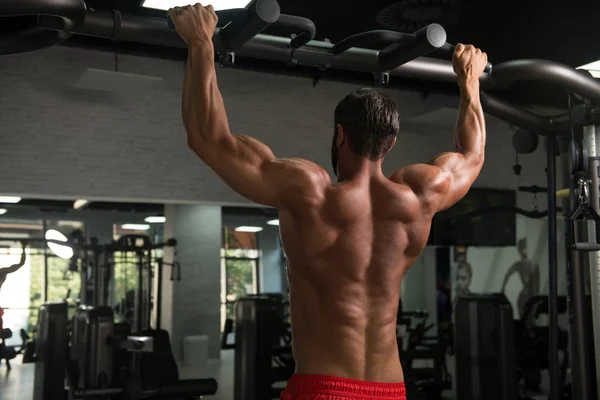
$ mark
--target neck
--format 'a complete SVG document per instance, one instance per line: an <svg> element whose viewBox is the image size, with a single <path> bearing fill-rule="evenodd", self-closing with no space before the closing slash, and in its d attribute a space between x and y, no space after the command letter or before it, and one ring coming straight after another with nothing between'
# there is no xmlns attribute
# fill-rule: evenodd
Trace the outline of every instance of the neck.
<svg viewBox="0 0 600 400"><path fill-rule="evenodd" d="M355 180L364 178L368 178L382 174L382 160L372 161L363 157L356 157L355 159L350 161L345 168L340 168L340 173L338 179L339 183L350 180Z"/></svg>

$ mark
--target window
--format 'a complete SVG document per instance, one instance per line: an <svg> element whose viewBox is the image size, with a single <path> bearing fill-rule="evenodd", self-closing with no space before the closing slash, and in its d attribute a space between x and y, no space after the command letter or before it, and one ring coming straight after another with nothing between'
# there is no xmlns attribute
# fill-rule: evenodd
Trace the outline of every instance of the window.
<svg viewBox="0 0 600 400"><path fill-rule="evenodd" d="M46 302L59 302L67 300L74 301L80 298L80 290L81 278L80 274L77 270L77 265L69 259L60 258L50 250L46 251L47 257L47 295ZM76 231L84 235L84 224L80 221L74 221L58 220L56 221L46 221L45 226L45 230L57 230L68 238Z"/></svg>
<svg viewBox="0 0 600 400"><path fill-rule="evenodd" d="M136 252L114 252L114 283L113 300L109 299L109 303L114 306L115 314L115 318L117 322L124 322L134 324L135 293L138 288L138 257Z"/></svg>
<svg viewBox="0 0 600 400"><path fill-rule="evenodd" d="M260 253L257 247L257 236L255 232L240 232L230 228L224 227L224 247L221 251L221 275L222 279L221 298L221 327L222 329L227 318L235 319L235 303L239 298L248 295L259 293L258 276L258 270L260 257Z"/></svg>

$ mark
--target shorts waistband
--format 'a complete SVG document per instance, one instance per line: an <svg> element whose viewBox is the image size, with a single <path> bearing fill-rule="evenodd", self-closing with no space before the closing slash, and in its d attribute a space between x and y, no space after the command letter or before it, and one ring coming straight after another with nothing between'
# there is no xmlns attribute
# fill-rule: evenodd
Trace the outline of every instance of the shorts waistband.
<svg viewBox="0 0 600 400"><path fill-rule="evenodd" d="M366 381L328 375L312 374L294 374L289 378L286 388L287 391L294 392L329 394L345 396L353 396L365 398L389 399L387 398L402 399L407 395L404 382L396 383L390 383Z"/></svg>

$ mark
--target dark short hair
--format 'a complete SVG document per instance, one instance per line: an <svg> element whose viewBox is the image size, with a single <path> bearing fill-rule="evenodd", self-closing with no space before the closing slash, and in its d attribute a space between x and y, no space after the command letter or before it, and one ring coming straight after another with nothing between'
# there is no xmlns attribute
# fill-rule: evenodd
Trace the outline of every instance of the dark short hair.
<svg viewBox="0 0 600 400"><path fill-rule="evenodd" d="M341 125L348 136L351 149L360 155L373 160L378 160L385 156L393 144L394 139L399 131L399 116L397 106L393 100L387 95L367 88L355 90L341 100L335 109L334 118L335 125Z"/></svg>

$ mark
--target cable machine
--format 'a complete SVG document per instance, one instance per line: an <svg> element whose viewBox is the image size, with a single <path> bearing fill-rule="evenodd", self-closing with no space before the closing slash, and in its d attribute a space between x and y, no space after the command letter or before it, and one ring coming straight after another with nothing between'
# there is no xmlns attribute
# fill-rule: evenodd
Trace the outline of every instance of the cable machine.
<svg viewBox="0 0 600 400"><path fill-rule="evenodd" d="M559 116L545 118L485 92L481 93L482 105L487 113L546 138L547 159L549 315L550 400L556 400L560 394L557 325L557 273L556 158L559 148L559 137L563 147L560 171L571 187L572 199L563 200L563 211L567 217L568 268L571 330L572 343L584 337L584 295L586 291L582 271L589 261L592 279L591 292L596 354L596 378L591 377L585 365L593 365L590 343L573 346L573 399L591 400L600 396L593 387L594 382L600 382L600 273L600 237L591 235L587 240L587 232L577 221L597 221L600 208L600 184L596 126L600 121L600 83L568 66L547 60L523 59L488 66L480 81L483 91L499 87L506 88L519 81L543 81L589 100ZM446 33L440 25L432 24L412 34L380 30L356 34L334 44L327 40L314 41L316 30L313 22L305 18L282 14L276 0L255 0L245 8L217 12L220 22L213 39L220 64L225 67L234 66L236 56L283 62L290 66L312 66L320 70L337 69L373 73L375 84L389 84L392 76L428 80L454 82L456 78L450 61L424 57L433 54L448 56L454 47L446 42ZM0 5L0 17L37 16L36 24L25 23L22 27L1 35L0 54L11 54L32 51L62 43L75 34L186 49L186 44L169 25L166 19L123 13L117 10L87 8L84 0L5 0ZM581 161L579 172L573 173L568 160L571 156L568 151L572 129L582 128L584 132L584 141L577 159ZM262 33L269 25L288 32L289 36L266 35Z"/></svg>

